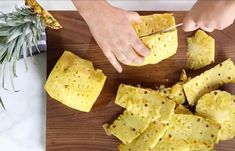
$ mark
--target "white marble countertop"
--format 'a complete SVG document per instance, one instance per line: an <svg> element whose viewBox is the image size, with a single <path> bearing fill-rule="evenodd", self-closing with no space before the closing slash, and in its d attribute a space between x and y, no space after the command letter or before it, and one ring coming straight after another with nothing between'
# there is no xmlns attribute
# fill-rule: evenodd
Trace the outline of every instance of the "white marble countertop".
<svg viewBox="0 0 235 151"><path fill-rule="evenodd" d="M45 114L46 106L45 108L46 96L43 87L44 83L46 79L46 53L42 53L33 57L35 63L32 63L29 59L29 71L25 73L25 68L23 60L20 60L17 65L17 72L19 77L15 79L15 85L17 90L21 91L16 93L2 90L0 92L2 99L6 108L6 111L0 107L0 146L2 151L44 151L45 145ZM10 83L7 82L5 86L10 87Z"/></svg>
<svg viewBox="0 0 235 151"><path fill-rule="evenodd" d="M46 53L42 53L42 54L34 56L35 64L31 63L30 62L29 71L25 72L23 60L19 61L17 65L17 72L19 76L15 81L16 89L21 91L16 93L4 91L0 88L0 93L6 108L5 112L0 106L0 146L2 151L45 151L45 117L46 109L45 105L46 100L45 93L43 89L44 84L46 79ZM195 0L144 0L109 0L113 5L132 10L187 10L191 8ZM67 0L50 0L50 2L45 0L39 0L43 6L50 10L75 10L71 2ZM5 12L9 12L14 9L15 4L21 5L23 4L23 0L12 0L10 1L0 0L0 11ZM6 83L6 85L10 86L10 83Z"/></svg>

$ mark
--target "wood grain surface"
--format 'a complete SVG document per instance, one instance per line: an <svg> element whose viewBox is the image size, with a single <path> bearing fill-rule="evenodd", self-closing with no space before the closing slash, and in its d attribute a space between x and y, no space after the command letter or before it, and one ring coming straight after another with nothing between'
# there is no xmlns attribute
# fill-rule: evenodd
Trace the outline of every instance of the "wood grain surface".
<svg viewBox="0 0 235 151"><path fill-rule="evenodd" d="M48 96L47 99L47 110L46 151L115 151L120 142L114 137L107 136L103 130L102 125L107 122L111 122L123 109L114 104L114 100L117 89L120 83L130 84L135 86L140 85L144 87L149 87L154 89L161 84L164 84L170 86L178 80L181 70L185 68L186 58L185 56L187 48L186 43L186 37L191 35L194 33L186 33L179 29L178 32L179 45L177 54L170 58L155 65L149 65L142 67L130 67L124 66L124 71L120 74L114 69L105 57L93 38L86 24L77 12L51 12L60 22L64 28L58 31L47 29L48 39L48 50L47 54L48 75L52 69L64 50L69 50L83 58L90 60L94 63L95 67L102 69L107 76L108 77L102 92L90 113L84 113L66 107ZM188 70L189 75L193 77L198 74L220 62L228 58L232 58L235 62L235 24L223 31L215 31L209 35L216 39L216 63L200 70L194 71ZM235 139L227 141L221 142L216 146L216 151L235 151ZM174 12L177 23L181 22L186 14L186 12ZM235 94L235 86L230 84L223 87L222 89L225 89L234 94ZM142 14L149 14L156 13L158 12L139 12Z"/></svg>

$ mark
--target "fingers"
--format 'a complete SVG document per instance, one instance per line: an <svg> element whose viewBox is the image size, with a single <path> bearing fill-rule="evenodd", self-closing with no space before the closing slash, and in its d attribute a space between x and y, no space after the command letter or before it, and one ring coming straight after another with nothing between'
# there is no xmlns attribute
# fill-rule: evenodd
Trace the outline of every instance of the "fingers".
<svg viewBox="0 0 235 151"><path fill-rule="evenodd" d="M197 25L193 20L190 14L188 14L185 18L183 22L183 30L186 32L193 31L199 28Z"/></svg>
<svg viewBox="0 0 235 151"><path fill-rule="evenodd" d="M122 68L120 64L117 60L114 54L110 51L104 51L104 53L107 58L116 70L120 73L122 72Z"/></svg>
<svg viewBox="0 0 235 151"><path fill-rule="evenodd" d="M144 58L139 55L135 52L131 46L129 46L129 48L125 51L123 51L123 53L126 57L127 59L131 61L132 64L140 64L144 62Z"/></svg>
<svg viewBox="0 0 235 151"><path fill-rule="evenodd" d="M201 28L201 29L207 32L211 32L215 30L212 28L207 27L203 25L199 27Z"/></svg>
<svg viewBox="0 0 235 151"><path fill-rule="evenodd" d="M129 65L133 63L128 59L130 58L128 58L120 51L115 51L113 52L117 59L122 63L126 65Z"/></svg>
<svg viewBox="0 0 235 151"><path fill-rule="evenodd" d="M144 57L148 56L150 53L150 51L138 37L136 35L136 39L135 37L132 41L132 46L135 51L140 55Z"/></svg>
<svg viewBox="0 0 235 151"><path fill-rule="evenodd" d="M140 15L136 12L127 12L127 17L129 21L133 21L137 23L141 23L142 21Z"/></svg>
<svg viewBox="0 0 235 151"><path fill-rule="evenodd" d="M190 14L188 14L185 18L183 22L183 30L186 32L193 31L199 28L200 28L205 31L207 32L211 32L215 29L214 28L210 27L209 26L204 24L203 22L199 21L194 21Z"/></svg>

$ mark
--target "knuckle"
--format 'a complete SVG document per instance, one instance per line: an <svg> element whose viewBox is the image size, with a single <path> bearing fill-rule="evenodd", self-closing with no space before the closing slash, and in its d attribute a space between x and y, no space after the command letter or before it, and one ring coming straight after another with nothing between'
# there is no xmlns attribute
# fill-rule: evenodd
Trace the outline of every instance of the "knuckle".
<svg viewBox="0 0 235 151"><path fill-rule="evenodd" d="M196 24L197 26L202 27L204 26L204 23L201 21L197 21Z"/></svg>
<svg viewBox="0 0 235 151"><path fill-rule="evenodd" d="M218 24L217 25L217 29L221 30L224 29L225 25L224 27L224 24L220 23Z"/></svg>
<svg viewBox="0 0 235 151"><path fill-rule="evenodd" d="M126 46L126 42L123 40L116 40L114 43L115 46L118 47L125 47Z"/></svg>

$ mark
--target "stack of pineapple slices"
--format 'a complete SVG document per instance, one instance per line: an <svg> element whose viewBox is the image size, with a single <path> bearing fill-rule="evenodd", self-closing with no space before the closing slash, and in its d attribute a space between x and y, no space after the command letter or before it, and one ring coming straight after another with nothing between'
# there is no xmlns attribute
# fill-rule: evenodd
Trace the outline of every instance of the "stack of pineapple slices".
<svg viewBox="0 0 235 151"><path fill-rule="evenodd" d="M126 109L111 125L104 124L104 128L107 134L116 136L122 142L119 146L119 151L212 151L215 145L221 140L227 140L233 138L235 135L235 97L227 92L216 90L220 85L227 83L235 83L235 67L232 61L229 59L192 79L188 78L184 70L180 77L180 81L172 87L159 90L154 90L135 87L123 84L120 85L117 94L115 102L118 105ZM187 100L190 106L196 105L196 110L195 114L182 105Z"/></svg>

